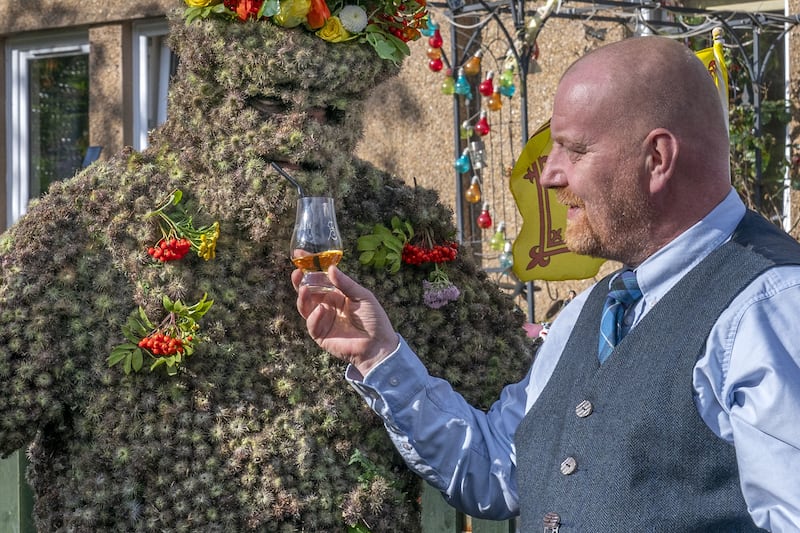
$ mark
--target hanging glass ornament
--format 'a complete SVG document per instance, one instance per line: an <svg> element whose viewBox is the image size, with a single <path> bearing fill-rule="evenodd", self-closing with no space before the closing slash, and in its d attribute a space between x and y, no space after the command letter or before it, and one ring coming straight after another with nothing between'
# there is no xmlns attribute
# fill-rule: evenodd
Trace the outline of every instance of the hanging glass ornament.
<svg viewBox="0 0 800 533"><path fill-rule="evenodd" d="M442 82L440 90L442 94L449 95L453 95L455 91L455 81L452 75L452 70L449 68L446 72L446 76Z"/></svg>
<svg viewBox="0 0 800 533"><path fill-rule="evenodd" d="M497 111L501 109L503 104L502 103L500 89L499 87L494 89L494 91L491 96L489 96L486 102L486 106L489 110L493 111Z"/></svg>
<svg viewBox="0 0 800 533"><path fill-rule="evenodd" d="M486 111L481 110L480 114L480 118L474 127L475 132L482 136L489 134L491 130L488 120Z"/></svg>
<svg viewBox="0 0 800 533"><path fill-rule="evenodd" d="M497 230L490 240L490 248L495 251L503 251L506 240L505 233L505 222L500 222L498 225Z"/></svg>
<svg viewBox="0 0 800 533"><path fill-rule="evenodd" d="M461 124L459 133L460 135L460 139L465 140L469 139L473 134L473 128L469 121L463 121Z"/></svg>
<svg viewBox="0 0 800 533"><path fill-rule="evenodd" d="M494 92L494 86L493 82L494 72L489 70L486 77L479 85L479 91L482 95L486 97L490 97Z"/></svg>
<svg viewBox="0 0 800 533"><path fill-rule="evenodd" d="M470 169L470 165L469 152L467 148L465 148L461 155L457 159L454 164L455 169L460 173L467 173Z"/></svg>
<svg viewBox="0 0 800 533"><path fill-rule="evenodd" d="M463 68L466 75L474 76L480 73L481 67L482 50L478 50L473 56L464 63Z"/></svg>
<svg viewBox="0 0 800 533"><path fill-rule="evenodd" d="M433 35L429 37L428 43L431 48L441 48L443 44L443 39L438 28L434 30Z"/></svg>
<svg viewBox="0 0 800 533"><path fill-rule="evenodd" d="M438 72L442 70L444 66L442 59L438 58L434 59L430 59L428 65L429 69L433 72Z"/></svg>
<svg viewBox="0 0 800 533"><path fill-rule="evenodd" d="M479 138L469 143L469 150L472 166L476 171L485 168L486 164L486 160L484 144Z"/></svg>
<svg viewBox="0 0 800 533"><path fill-rule="evenodd" d="M426 37L432 37L439 26L433 19L433 15L429 13L427 21L427 27L423 28L419 30L422 35Z"/></svg>
<svg viewBox="0 0 800 533"><path fill-rule="evenodd" d="M478 203L481 199L481 192L479 180L477 176L473 176L471 183L465 194L465 200L470 203Z"/></svg>
<svg viewBox="0 0 800 533"><path fill-rule="evenodd" d="M498 258L500 266L505 270L511 269L513 266L513 246L511 242L507 241L504 246L504 250L502 254Z"/></svg>
<svg viewBox="0 0 800 533"><path fill-rule="evenodd" d="M484 202L483 208L476 221L478 226L483 229L487 229L491 227L493 223L491 216L489 212L489 204Z"/></svg>
<svg viewBox="0 0 800 533"><path fill-rule="evenodd" d="M516 88L514 84L509 85L505 86L500 86L499 90L501 94L509 98L513 97Z"/></svg>
<svg viewBox="0 0 800 533"><path fill-rule="evenodd" d="M456 94L462 95L467 97L468 99L471 98L471 88L465 76L463 67L460 67L458 71L458 75L456 79L455 88Z"/></svg>
<svg viewBox="0 0 800 533"><path fill-rule="evenodd" d="M428 48L427 53L428 58L431 59L440 59L442 55L442 51L441 48Z"/></svg>
<svg viewBox="0 0 800 533"><path fill-rule="evenodd" d="M515 92L514 77L514 68L506 68L500 77L499 84L500 91L503 95L508 97L512 97Z"/></svg>

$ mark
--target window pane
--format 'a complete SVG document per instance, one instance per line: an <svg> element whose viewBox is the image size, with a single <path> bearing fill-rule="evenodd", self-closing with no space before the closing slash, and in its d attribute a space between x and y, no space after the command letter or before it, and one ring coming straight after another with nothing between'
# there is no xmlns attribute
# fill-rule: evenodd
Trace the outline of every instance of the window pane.
<svg viewBox="0 0 800 533"><path fill-rule="evenodd" d="M73 176L80 167L89 142L89 128L88 107L89 103L88 82L88 54L31 59L29 63L30 83L29 99L30 103L30 153L31 169L29 191L31 199L46 191L52 182Z"/></svg>
<svg viewBox="0 0 800 533"><path fill-rule="evenodd" d="M176 58L169 49L167 36L169 29L166 20L153 20L134 24L133 29L133 84L134 88L133 111L133 147L138 150L143 150L149 145L149 133L160 125L166 120L167 104L167 93L170 79L176 68Z"/></svg>

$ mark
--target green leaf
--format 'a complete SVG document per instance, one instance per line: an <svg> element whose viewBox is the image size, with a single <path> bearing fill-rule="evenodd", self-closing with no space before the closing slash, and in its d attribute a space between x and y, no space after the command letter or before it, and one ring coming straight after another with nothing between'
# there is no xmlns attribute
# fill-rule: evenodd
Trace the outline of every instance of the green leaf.
<svg viewBox="0 0 800 533"><path fill-rule="evenodd" d="M373 234L360 236L357 241L357 251L367 251L374 250L380 246L382 242L382 240L380 236Z"/></svg>
<svg viewBox="0 0 800 533"><path fill-rule="evenodd" d="M122 326L122 332L124 337L129 341L134 344L138 342L145 334L138 334L134 332L130 328L126 326ZM137 326L137 330L140 329L140 325Z"/></svg>
<svg viewBox="0 0 800 533"><path fill-rule="evenodd" d="M220 3L212 6L211 5L213 13L222 14L229 14L230 10L229 9L225 7L224 3Z"/></svg>
<svg viewBox="0 0 800 533"><path fill-rule="evenodd" d="M187 314L190 312L188 307L180 300L177 300L172 303L172 309L167 309L167 310L179 315Z"/></svg>
<svg viewBox="0 0 800 533"><path fill-rule="evenodd" d="M368 265L372 262L376 253L374 250L366 251L359 256L359 260L361 264Z"/></svg>
<svg viewBox="0 0 800 533"><path fill-rule="evenodd" d="M366 39L373 47L381 58L393 61L395 63L402 61L403 57L410 55L410 49L403 41L396 37L387 33L374 24L370 24L365 29L366 35Z"/></svg>
<svg viewBox="0 0 800 533"><path fill-rule="evenodd" d="M116 365L126 357L130 356L132 349L138 348L134 345L128 344L124 344L114 348L111 353L107 358L108 366L110 367Z"/></svg>
<svg viewBox="0 0 800 533"><path fill-rule="evenodd" d="M132 352L131 361L131 365L134 371L138 372L142 368L143 362L143 355L142 350L138 348Z"/></svg>
<svg viewBox="0 0 800 533"><path fill-rule="evenodd" d="M413 235L413 230L410 224L406 221L402 221L399 217L394 216L391 221L392 229L393 233L399 237L403 242L408 242Z"/></svg>
<svg viewBox="0 0 800 533"><path fill-rule="evenodd" d="M394 238L393 234L388 228L381 224L377 224L374 229L375 235L379 237L383 241L388 238Z"/></svg>
<svg viewBox="0 0 800 533"><path fill-rule="evenodd" d="M259 12L259 18L262 16L266 17L270 17L278 13L280 9L279 2L278 0L268 0L264 2Z"/></svg>
<svg viewBox="0 0 800 533"><path fill-rule="evenodd" d="M172 194L172 202L171 200L172 205L176 205L181 202L182 196L182 192L180 189L176 189Z"/></svg>
<svg viewBox="0 0 800 533"><path fill-rule="evenodd" d="M387 252L385 248L381 248L383 249L377 251L373 261L373 265L378 269L384 269L386 262L386 258Z"/></svg>
<svg viewBox="0 0 800 533"><path fill-rule="evenodd" d="M131 352L124 360L124 366L123 368L126 375L130 374L131 373L132 363L132 354Z"/></svg>
<svg viewBox="0 0 800 533"><path fill-rule="evenodd" d="M396 239L386 240L385 243L386 247L394 252L398 254L402 253L402 251L404 244L400 240Z"/></svg>
<svg viewBox="0 0 800 533"><path fill-rule="evenodd" d="M170 298L166 295L164 295L162 299L162 304L165 309L169 312L173 312L174 308L174 305Z"/></svg>
<svg viewBox="0 0 800 533"><path fill-rule="evenodd" d="M149 319L146 314L143 308L140 306L138 309L138 313L141 320L139 326L144 328L143 330L145 333L149 331L154 329L154 326ZM136 331L135 329L131 331Z"/></svg>
<svg viewBox="0 0 800 533"><path fill-rule="evenodd" d="M407 237L407 241L410 241L414 236L415 235L413 227L410 223L410 222L406 221L405 224L406 231Z"/></svg>
<svg viewBox="0 0 800 533"><path fill-rule="evenodd" d="M194 20L200 16L202 11L201 8L195 7L187 7L184 11L184 17L187 25L191 24Z"/></svg>

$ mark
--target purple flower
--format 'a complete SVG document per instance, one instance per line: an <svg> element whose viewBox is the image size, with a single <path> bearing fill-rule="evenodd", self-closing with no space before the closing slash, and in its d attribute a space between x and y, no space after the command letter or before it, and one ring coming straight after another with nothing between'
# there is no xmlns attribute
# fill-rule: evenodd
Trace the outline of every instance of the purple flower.
<svg viewBox="0 0 800 533"><path fill-rule="evenodd" d="M423 280L424 297L423 298L425 305L433 309L438 309L450 302L457 300L460 295L460 291L455 285L448 281L441 281L431 282L427 280Z"/></svg>

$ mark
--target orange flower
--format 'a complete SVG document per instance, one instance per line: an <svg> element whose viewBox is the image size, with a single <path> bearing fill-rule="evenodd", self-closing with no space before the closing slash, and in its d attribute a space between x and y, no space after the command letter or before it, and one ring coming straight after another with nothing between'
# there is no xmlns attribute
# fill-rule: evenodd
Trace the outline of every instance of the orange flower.
<svg viewBox="0 0 800 533"><path fill-rule="evenodd" d="M326 0L311 0L311 5L307 17L307 25L310 29L315 30L323 27L326 21L331 15L330 11L326 2Z"/></svg>
<svg viewBox="0 0 800 533"><path fill-rule="evenodd" d="M239 0L235 9L237 16L240 20L245 21L249 18L255 19L260 8L263 3L263 0Z"/></svg>

